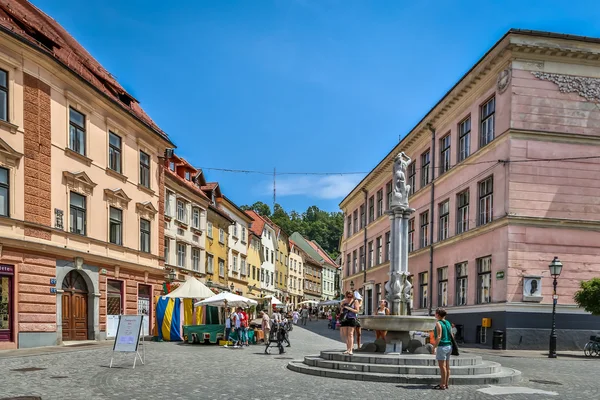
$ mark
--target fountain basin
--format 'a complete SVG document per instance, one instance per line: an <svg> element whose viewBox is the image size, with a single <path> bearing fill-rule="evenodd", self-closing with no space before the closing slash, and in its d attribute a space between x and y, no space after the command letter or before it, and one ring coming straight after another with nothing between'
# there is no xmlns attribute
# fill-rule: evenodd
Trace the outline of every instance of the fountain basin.
<svg viewBox="0 0 600 400"><path fill-rule="evenodd" d="M427 316L418 316L374 315L368 315L364 316L360 315L359 320L362 328L373 330L381 330L390 332L429 331L434 329L436 321L435 317Z"/></svg>

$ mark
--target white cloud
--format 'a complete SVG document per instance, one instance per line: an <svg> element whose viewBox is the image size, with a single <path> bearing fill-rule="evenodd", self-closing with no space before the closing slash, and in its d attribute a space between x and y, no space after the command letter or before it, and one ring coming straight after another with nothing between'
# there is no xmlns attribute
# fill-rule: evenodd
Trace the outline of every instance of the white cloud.
<svg viewBox="0 0 600 400"><path fill-rule="evenodd" d="M325 199L333 199L345 197L359 183L363 175L351 175L310 176L288 176L277 179L276 186L277 196L304 196ZM267 185L269 194L273 192L273 183L271 182Z"/></svg>

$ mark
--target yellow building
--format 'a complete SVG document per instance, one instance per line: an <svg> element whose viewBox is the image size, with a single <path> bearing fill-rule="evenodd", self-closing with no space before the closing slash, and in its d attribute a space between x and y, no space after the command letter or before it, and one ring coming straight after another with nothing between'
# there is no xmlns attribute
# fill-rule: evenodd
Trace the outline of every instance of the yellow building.
<svg viewBox="0 0 600 400"><path fill-rule="evenodd" d="M251 231L250 230L249 235L247 254L248 273L248 294L252 297L260 297L260 270L262 262L261 238Z"/></svg>
<svg viewBox="0 0 600 400"><path fill-rule="evenodd" d="M217 288L220 291L231 290L232 282L229 282L228 273L228 256L229 248L228 244L229 236L229 226L235 222L225 213L217 208L215 199L221 196L220 190L217 183L208 183L201 188L208 196L211 200L207 214L207 226L205 242L206 252L206 281L209 287Z"/></svg>
<svg viewBox="0 0 600 400"><path fill-rule="evenodd" d="M275 280L277 296L282 302L287 304L290 299L290 294L288 288L288 273L289 251L289 237L280 227L276 227L277 231L277 249L276 264L275 268L276 274Z"/></svg>

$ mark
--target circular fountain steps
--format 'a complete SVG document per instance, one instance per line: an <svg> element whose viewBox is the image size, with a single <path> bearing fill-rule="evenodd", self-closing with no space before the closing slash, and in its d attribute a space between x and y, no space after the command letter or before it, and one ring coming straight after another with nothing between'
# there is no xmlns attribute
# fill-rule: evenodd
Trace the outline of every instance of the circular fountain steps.
<svg viewBox="0 0 600 400"><path fill-rule="evenodd" d="M334 351L323 351L320 356L308 356L302 361L294 361L288 364L288 369L296 372L332 378L397 383L434 384L439 382L439 372L435 358L431 355L390 355L367 353L357 354L350 356ZM450 384L470 385L503 384L517 382L522 378L520 371L503 367L499 363L484 361L478 356L460 356L451 358L451 371Z"/></svg>

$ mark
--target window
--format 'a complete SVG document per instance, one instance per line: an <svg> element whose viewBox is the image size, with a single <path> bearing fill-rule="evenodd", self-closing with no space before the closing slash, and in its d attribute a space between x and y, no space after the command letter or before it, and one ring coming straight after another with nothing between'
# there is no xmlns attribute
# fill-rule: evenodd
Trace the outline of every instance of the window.
<svg viewBox="0 0 600 400"><path fill-rule="evenodd" d="M377 193L377 218L381 217L383 214L383 189L380 189Z"/></svg>
<svg viewBox="0 0 600 400"><path fill-rule="evenodd" d="M241 264L241 275L245 276L248 275L246 269L246 259L242 257L241 258L240 260Z"/></svg>
<svg viewBox="0 0 600 400"><path fill-rule="evenodd" d="M261 268L260 273L261 278L261 282L264 282L264 270L265 269Z"/></svg>
<svg viewBox="0 0 600 400"><path fill-rule="evenodd" d="M70 108L69 119L69 148L74 151L82 155L86 155L85 144L86 140L85 121L85 116L72 108Z"/></svg>
<svg viewBox="0 0 600 400"><path fill-rule="evenodd" d="M172 161L170 161L169 164L169 169L174 172L175 170L175 163Z"/></svg>
<svg viewBox="0 0 600 400"><path fill-rule="evenodd" d="M477 259L478 278L477 299L477 304L491 303L491 256L490 256Z"/></svg>
<svg viewBox="0 0 600 400"><path fill-rule="evenodd" d="M146 188L150 188L150 156L144 152L140 151L140 179L139 183Z"/></svg>
<svg viewBox="0 0 600 400"><path fill-rule="evenodd" d="M276 257L276 261L280 261L281 260L282 262L282 257L280 257L281 253L282 252L277 252L275 253Z"/></svg>
<svg viewBox="0 0 600 400"><path fill-rule="evenodd" d="M390 260L391 240L390 232L387 232L385 235L386 248L385 249L385 261L389 261Z"/></svg>
<svg viewBox="0 0 600 400"><path fill-rule="evenodd" d="M122 152L121 145L122 142L120 137L112 132L109 131L109 169L113 170L121 174L122 167L121 169L122 161L121 157Z"/></svg>
<svg viewBox="0 0 600 400"><path fill-rule="evenodd" d="M219 242L221 243L225 243L225 233L223 229L221 228L219 228Z"/></svg>
<svg viewBox="0 0 600 400"><path fill-rule="evenodd" d="M191 180L191 176L189 171L185 171L184 175L185 179L186 180L190 181Z"/></svg>
<svg viewBox="0 0 600 400"><path fill-rule="evenodd" d="M430 150L427 150L426 152L421 155L421 187L423 187L427 185L430 181Z"/></svg>
<svg viewBox="0 0 600 400"><path fill-rule="evenodd" d="M483 181L479 182L479 225L483 225L488 223L492 221L493 217L493 177L489 177Z"/></svg>
<svg viewBox="0 0 600 400"><path fill-rule="evenodd" d="M237 238L238 236L238 225L239 224L235 223L233 225L233 236Z"/></svg>
<svg viewBox="0 0 600 400"><path fill-rule="evenodd" d="M451 137L449 133L447 135L440 139L440 175L446 172L450 169L451 165L450 149L451 147Z"/></svg>
<svg viewBox="0 0 600 400"><path fill-rule="evenodd" d="M380 236L376 239L377 253L377 259L376 264L378 265L382 263L383 261L383 238L384 237Z"/></svg>
<svg viewBox="0 0 600 400"><path fill-rule="evenodd" d="M350 214L347 218L347 237L353 236L352 235L352 217Z"/></svg>
<svg viewBox="0 0 600 400"><path fill-rule="evenodd" d="M193 248L192 251L192 269L195 271L199 271L200 263L200 250L196 248Z"/></svg>
<svg viewBox="0 0 600 400"><path fill-rule="evenodd" d="M9 204L10 204L9 199L10 188L9 183L10 185L9 176L9 170L5 168L0 168L0 216L10 217Z"/></svg>
<svg viewBox="0 0 600 400"><path fill-rule="evenodd" d="M168 191L166 191L165 200L165 215L171 217L172 217L172 208L171 210L172 204L172 199L174 196L174 194Z"/></svg>
<svg viewBox="0 0 600 400"><path fill-rule="evenodd" d="M255 280L256 280L256 266L252 266L252 279Z"/></svg>
<svg viewBox="0 0 600 400"><path fill-rule="evenodd" d="M271 263L272 263L276 262L274 260L274 251L272 251L270 252L271 258Z"/></svg>
<svg viewBox="0 0 600 400"><path fill-rule="evenodd" d="M411 252L415 250L414 242L415 230L415 219L413 218L409 220L408 225L408 251Z"/></svg>
<svg viewBox="0 0 600 400"><path fill-rule="evenodd" d="M374 256L373 241L370 241L368 244L368 268L369 268L373 267L374 263Z"/></svg>
<svg viewBox="0 0 600 400"><path fill-rule="evenodd" d="M439 225L438 240L443 241L449 237L449 200L447 200L439 205Z"/></svg>
<svg viewBox="0 0 600 400"><path fill-rule="evenodd" d="M213 237L213 226L212 222L208 221L207 224L207 237L212 239Z"/></svg>
<svg viewBox="0 0 600 400"><path fill-rule="evenodd" d="M179 200L177 200L177 219L181 222L187 223L186 209L186 205L183 201Z"/></svg>
<svg viewBox="0 0 600 400"><path fill-rule="evenodd" d="M438 268L438 307L448 307L448 267Z"/></svg>
<svg viewBox="0 0 600 400"><path fill-rule="evenodd" d="M246 240L246 227L242 227L242 235L241 239L244 243Z"/></svg>
<svg viewBox="0 0 600 400"><path fill-rule="evenodd" d="M74 192L70 192L70 232L82 235L86 235L86 198L83 196Z"/></svg>
<svg viewBox="0 0 600 400"><path fill-rule="evenodd" d="M223 259L218 259L219 272L219 276L222 277L226 276L225 275L225 264Z"/></svg>
<svg viewBox="0 0 600 400"><path fill-rule="evenodd" d="M465 190L457 195L457 227L456 233L460 234L468 231L469 225L469 198L470 194L469 190Z"/></svg>
<svg viewBox="0 0 600 400"><path fill-rule="evenodd" d="M424 272L419 274L419 282L420 286L419 290L420 300L420 308L427 308L428 306L428 272Z"/></svg>
<svg viewBox="0 0 600 400"><path fill-rule="evenodd" d="M417 163L413 162L408 166L407 170L408 176L408 185L410 185L409 194L410 195L414 194L416 190L416 164Z"/></svg>
<svg viewBox="0 0 600 400"><path fill-rule="evenodd" d="M185 267L186 261L186 245L182 243L178 243L177 246L177 266L181 267Z"/></svg>
<svg viewBox="0 0 600 400"><path fill-rule="evenodd" d="M348 253L346 259L346 268L347 270L346 275L348 276L353 274L351 267L352 265L352 260L351 253Z"/></svg>
<svg viewBox="0 0 600 400"><path fill-rule="evenodd" d="M357 255L357 251L355 249L353 252L353 274L357 273L358 271L357 267L358 267Z"/></svg>
<svg viewBox="0 0 600 400"><path fill-rule="evenodd" d="M365 209L365 205L361 205L360 208L360 229L363 229L365 225L366 221Z"/></svg>
<svg viewBox="0 0 600 400"><path fill-rule="evenodd" d="M207 255L207 273L209 274L213 274L214 272L214 258L212 255L208 254Z"/></svg>
<svg viewBox="0 0 600 400"><path fill-rule="evenodd" d="M195 207L192 211L192 226L197 229L201 228L200 227L200 210L196 208Z"/></svg>
<svg viewBox="0 0 600 400"><path fill-rule="evenodd" d="M484 146L491 142L494 138L495 107L495 98L493 98L481 106L481 118L480 141L480 147Z"/></svg>
<svg viewBox="0 0 600 400"><path fill-rule="evenodd" d="M460 162L467 158L470 154L470 143L471 121L470 116L458 124L458 131L458 162Z"/></svg>
<svg viewBox="0 0 600 400"><path fill-rule="evenodd" d="M387 210L390 210L391 208L392 198L393 192L392 183L391 181L386 184L387 208Z"/></svg>
<svg viewBox="0 0 600 400"><path fill-rule="evenodd" d="M109 239L110 243L116 244L118 245L122 245L122 210L110 206L109 211Z"/></svg>
<svg viewBox="0 0 600 400"><path fill-rule="evenodd" d="M164 255L165 263L168 264L169 264L170 252L170 239L167 237L165 237L164 240Z"/></svg>
<svg viewBox="0 0 600 400"><path fill-rule="evenodd" d="M371 196L369 199L369 223L373 222L375 218L375 207L374 202L375 204L375 200L374 196Z"/></svg>
<svg viewBox="0 0 600 400"><path fill-rule="evenodd" d="M0 120L7 121L8 123L8 72L0 69Z"/></svg>
<svg viewBox="0 0 600 400"><path fill-rule="evenodd" d="M360 269L362 272L365 268L365 250L364 246L362 246L359 249L360 265Z"/></svg>
<svg viewBox="0 0 600 400"><path fill-rule="evenodd" d="M234 255L232 258L232 270L233 272L237 272L237 256Z"/></svg>
<svg viewBox="0 0 600 400"><path fill-rule="evenodd" d="M462 306L467 305L467 285L468 281L467 277L468 269L468 262L463 262L456 265L456 306Z"/></svg>
<svg viewBox="0 0 600 400"><path fill-rule="evenodd" d="M353 214L353 218L354 222L353 224L354 228L354 233L357 233L358 231L358 210L355 210Z"/></svg>
<svg viewBox="0 0 600 400"><path fill-rule="evenodd" d="M140 251L149 253L150 251L150 221L149 221L145 219L140 219Z"/></svg>
<svg viewBox="0 0 600 400"><path fill-rule="evenodd" d="M426 211L421 214L420 215L420 230L421 248L427 247L429 244L429 213L430 212Z"/></svg>

